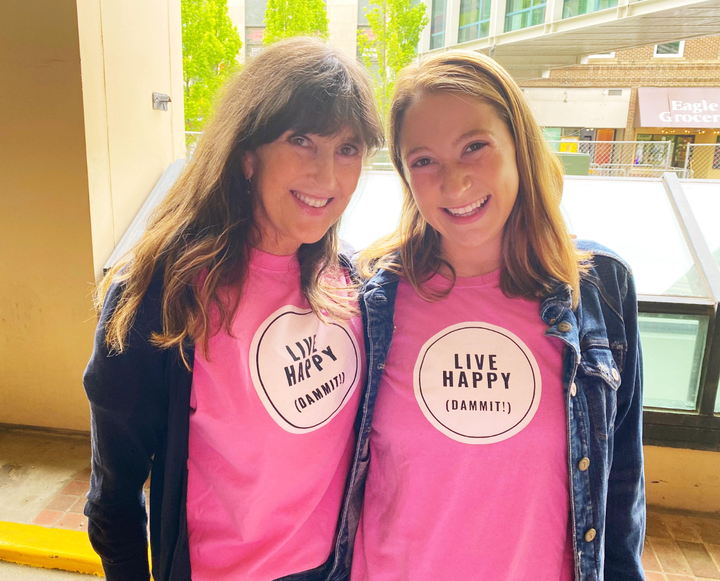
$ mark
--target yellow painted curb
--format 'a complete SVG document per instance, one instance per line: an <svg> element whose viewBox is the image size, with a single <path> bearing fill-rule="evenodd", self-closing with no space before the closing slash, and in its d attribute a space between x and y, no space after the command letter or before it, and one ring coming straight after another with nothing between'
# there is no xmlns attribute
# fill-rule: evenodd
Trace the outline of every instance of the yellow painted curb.
<svg viewBox="0 0 720 581"><path fill-rule="evenodd" d="M0 522L0 560L38 567L104 576L100 558L93 550L86 532L47 528L39 526L6 522Z"/></svg>

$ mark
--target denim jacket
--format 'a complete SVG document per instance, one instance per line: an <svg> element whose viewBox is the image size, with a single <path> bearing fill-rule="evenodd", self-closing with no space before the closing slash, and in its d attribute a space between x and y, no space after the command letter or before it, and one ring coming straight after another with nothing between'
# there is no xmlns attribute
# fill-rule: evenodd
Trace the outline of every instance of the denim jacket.
<svg viewBox="0 0 720 581"><path fill-rule="evenodd" d="M547 326L546 335L558 338L566 344L563 361L563 382L567 414L568 465L576 581L642 581L644 577L641 560L645 528L645 502L641 429L642 425L642 365L638 328L636 292L630 268L610 250L591 242L578 242L578 247L592 254L592 267L581 278L579 307L572 311L572 289L563 285L541 302L540 315ZM364 285L361 302L366 330L366 350L368 361L368 385L361 407L355 460L349 478L349 488L341 515L335 563L329 577L331 581L347 580L370 459L369 439L376 397L393 334L394 307L399 277L395 274L382 270Z"/></svg>

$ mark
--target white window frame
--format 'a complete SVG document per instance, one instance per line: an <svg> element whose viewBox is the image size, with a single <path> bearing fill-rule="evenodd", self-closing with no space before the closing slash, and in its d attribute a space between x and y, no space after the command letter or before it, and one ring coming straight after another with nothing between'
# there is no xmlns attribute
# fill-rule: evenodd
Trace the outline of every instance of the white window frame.
<svg viewBox="0 0 720 581"><path fill-rule="evenodd" d="M615 58L615 51L611 51L611 52L595 54L588 55L588 59L608 59Z"/></svg>
<svg viewBox="0 0 720 581"><path fill-rule="evenodd" d="M685 40L679 41L670 41L673 42L679 42L679 49L677 54L658 54L657 50L660 45L665 44L671 44L669 43L662 43L654 46L654 51L653 56L656 58L682 58L684 54L684 50Z"/></svg>

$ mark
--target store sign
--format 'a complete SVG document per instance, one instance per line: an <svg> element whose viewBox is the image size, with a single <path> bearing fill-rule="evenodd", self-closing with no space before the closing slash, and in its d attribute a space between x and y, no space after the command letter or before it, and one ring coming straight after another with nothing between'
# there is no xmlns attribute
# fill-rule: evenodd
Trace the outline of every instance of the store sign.
<svg viewBox="0 0 720 581"><path fill-rule="evenodd" d="M634 127L687 128L720 128L720 88L639 88Z"/></svg>

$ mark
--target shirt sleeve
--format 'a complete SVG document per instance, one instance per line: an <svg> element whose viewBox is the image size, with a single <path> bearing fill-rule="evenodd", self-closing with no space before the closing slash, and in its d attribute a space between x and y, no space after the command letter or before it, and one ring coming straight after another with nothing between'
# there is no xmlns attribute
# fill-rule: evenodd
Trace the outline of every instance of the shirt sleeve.
<svg viewBox="0 0 720 581"><path fill-rule="evenodd" d="M107 322L117 305L122 293L120 285L113 285L107 295L95 336L94 350L84 375L83 382L91 407L92 473L85 513L89 520L88 529L91 544L101 558L107 581L141 581L150 579L148 562L147 517L143 487L152 467L152 459L166 431L167 419L167 396L164 378L167 352L154 347L150 342L152 331L160 329L160 294L151 287L144 298L128 337L128 345L121 353L109 352L105 342Z"/></svg>
<svg viewBox="0 0 720 581"><path fill-rule="evenodd" d="M642 440L642 387L643 383L641 346L639 336L637 298L632 274L626 271L625 288L622 313L627 341L627 348L618 395L617 413L614 432L613 458L609 475L605 543L605 578L620 581L643 581L644 576L641 558L644 543L646 514Z"/></svg>

